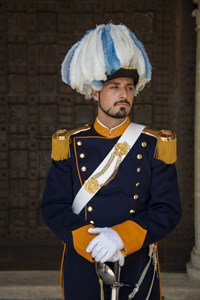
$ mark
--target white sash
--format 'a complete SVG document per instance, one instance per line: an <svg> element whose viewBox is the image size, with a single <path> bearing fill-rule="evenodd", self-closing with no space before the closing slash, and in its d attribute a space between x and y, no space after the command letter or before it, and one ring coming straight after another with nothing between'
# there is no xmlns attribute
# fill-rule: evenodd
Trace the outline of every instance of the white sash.
<svg viewBox="0 0 200 300"><path fill-rule="evenodd" d="M92 194L88 192L85 188L85 184L93 177L101 171L102 171L105 166L114 152L115 151L114 149L116 145L117 144L126 142L129 146L129 148L126 154L122 156L121 161L121 163L137 140L145 126L143 125L138 124L134 123L130 123L118 141L105 158L80 189L77 194L74 200L72 205L72 209L74 213L79 214L84 207L90 200L99 190L102 187L100 187L93 193ZM115 158L112 163L106 171L99 178L98 176L98 181L101 185L101 183L105 183L109 177L113 174L117 158Z"/></svg>

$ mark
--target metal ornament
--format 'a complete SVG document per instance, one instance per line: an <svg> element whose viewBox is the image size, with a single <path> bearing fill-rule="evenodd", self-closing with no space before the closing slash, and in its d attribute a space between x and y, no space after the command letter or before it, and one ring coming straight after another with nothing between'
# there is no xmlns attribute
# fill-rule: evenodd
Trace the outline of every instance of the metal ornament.
<svg viewBox="0 0 200 300"><path fill-rule="evenodd" d="M112 180L113 180L117 173L122 159L122 156L126 155L130 149L130 147L127 142L122 142L124 143L117 143L114 148L114 151L110 157L107 163L104 167L100 172L96 174L85 183L85 189L91 194L97 193L95 192L101 187L106 185ZM115 158L116 157L117 157L117 161L115 165L113 173L111 175L107 181L101 184L100 185L97 179L98 178L104 174L108 169L112 163Z"/></svg>
<svg viewBox="0 0 200 300"><path fill-rule="evenodd" d="M120 157L127 154L127 153L130 149L130 147L127 142L122 142L124 143L117 143L115 147L115 155Z"/></svg>
<svg viewBox="0 0 200 300"><path fill-rule="evenodd" d="M93 178L89 179L85 184L85 188L90 194L94 194L99 188L99 184L97 180Z"/></svg>

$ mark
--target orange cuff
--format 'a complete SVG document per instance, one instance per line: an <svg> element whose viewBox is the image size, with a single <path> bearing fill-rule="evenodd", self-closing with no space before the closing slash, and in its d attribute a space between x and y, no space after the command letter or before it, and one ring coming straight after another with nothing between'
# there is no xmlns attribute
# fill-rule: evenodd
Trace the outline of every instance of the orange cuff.
<svg viewBox="0 0 200 300"><path fill-rule="evenodd" d="M86 249L91 240L95 238L98 235L90 234L88 231L89 228L93 228L95 227L91 225L87 225L72 231L72 232L74 247L77 253L91 262L92 262L96 261L92 258L91 254L86 252Z"/></svg>
<svg viewBox="0 0 200 300"><path fill-rule="evenodd" d="M128 220L118 225L113 226L112 229L114 229L119 235L123 242L125 247L122 251L123 254L128 255L137 251L141 248L144 242L147 232L148 231L144 229L136 223L132 221Z"/></svg>

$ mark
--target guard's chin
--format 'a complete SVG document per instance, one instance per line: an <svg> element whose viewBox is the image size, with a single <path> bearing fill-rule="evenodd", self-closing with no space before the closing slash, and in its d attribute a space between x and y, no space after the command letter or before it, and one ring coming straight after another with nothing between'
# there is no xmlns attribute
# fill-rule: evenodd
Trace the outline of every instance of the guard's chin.
<svg viewBox="0 0 200 300"><path fill-rule="evenodd" d="M127 113L125 108L123 107L121 107L118 112L115 112L117 113L112 116L117 119L121 119L127 117L128 115L128 113Z"/></svg>
<svg viewBox="0 0 200 300"><path fill-rule="evenodd" d="M128 114L126 112L124 113L119 112L117 113L114 115L113 114L113 118L120 119L122 119L128 116Z"/></svg>

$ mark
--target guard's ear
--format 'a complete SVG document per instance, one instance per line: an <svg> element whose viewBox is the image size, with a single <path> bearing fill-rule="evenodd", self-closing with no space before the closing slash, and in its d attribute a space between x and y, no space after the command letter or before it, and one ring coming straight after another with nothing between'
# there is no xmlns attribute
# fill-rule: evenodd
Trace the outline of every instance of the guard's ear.
<svg viewBox="0 0 200 300"><path fill-rule="evenodd" d="M100 92L96 90L93 90L92 88L92 95L94 100L98 102L99 100L99 94Z"/></svg>

